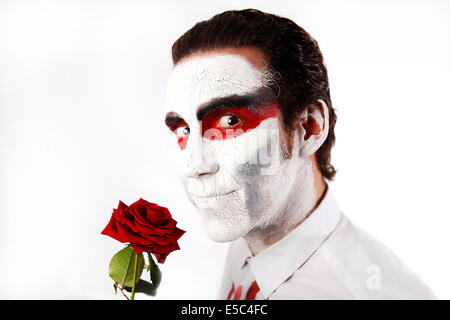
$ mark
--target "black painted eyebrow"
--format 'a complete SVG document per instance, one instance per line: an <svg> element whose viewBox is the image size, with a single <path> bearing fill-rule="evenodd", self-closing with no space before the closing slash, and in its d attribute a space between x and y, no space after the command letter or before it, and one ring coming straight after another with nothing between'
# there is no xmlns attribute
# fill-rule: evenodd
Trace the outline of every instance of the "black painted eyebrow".
<svg viewBox="0 0 450 320"><path fill-rule="evenodd" d="M174 112L170 112L166 114L165 121L166 126L167 126L171 129L178 124L182 122L184 122L184 120L181 116Z"/></svg>
<svg viewBox="0 0 450 320"><path fill-rule="evenodd" d="M276 99L271 89L264 87L262 87L251 93L244 95L232 95L224 97L215 98L206 103L199 107L196 114L198 121L202 121L202 120L206 114L226 108L238 108L247 107L254 108L265 105L269 103L274 102Z"/></svg>

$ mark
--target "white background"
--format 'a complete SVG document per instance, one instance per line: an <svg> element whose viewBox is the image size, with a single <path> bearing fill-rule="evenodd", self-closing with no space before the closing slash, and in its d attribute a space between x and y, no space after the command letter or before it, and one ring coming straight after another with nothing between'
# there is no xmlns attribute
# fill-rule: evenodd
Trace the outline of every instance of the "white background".
<svg viewBox="0 0 450 320"><path fill-rule="evenodd" d="M186 233L179 241L182 250L172 253L162 267L163 279L157 298L215 299L227 245L215 243L207 238L197 212L189 202L177 178L176 141L163 124L165 84L171 69L170 48L175 40L197 22L225 10L252 7L291 18L317 38L329 70L332 100L338 115L333 161L339 171L332 188L344 214L386 244L430 286L439 298L450 299L450 216L447 185L450 177L448 76L450 69L450 1L213 1L14 1L0 1L0 298L85 299L123 299L121 295L114 296L112 282L108 275L109 259L123 245L101 233L119 199L129 204L141 197L169 208Z"/></svg>

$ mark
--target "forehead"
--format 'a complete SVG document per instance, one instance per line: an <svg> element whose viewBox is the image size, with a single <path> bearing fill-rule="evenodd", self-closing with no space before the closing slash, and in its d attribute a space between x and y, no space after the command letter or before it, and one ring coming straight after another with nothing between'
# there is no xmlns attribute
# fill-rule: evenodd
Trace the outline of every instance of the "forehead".
<svg viewBox="0 0 450 320"><path fill-rule="evenodd" d="M194 56L176 65L170 77L168 82L166 102L167 111L173 111L179 113L192 113L201 105L214 98L245 94L250 93L262 87L267 86L269 80L268 73L265 69L259 70L244 57L238 54L213 54L209 55Z"/></svg>

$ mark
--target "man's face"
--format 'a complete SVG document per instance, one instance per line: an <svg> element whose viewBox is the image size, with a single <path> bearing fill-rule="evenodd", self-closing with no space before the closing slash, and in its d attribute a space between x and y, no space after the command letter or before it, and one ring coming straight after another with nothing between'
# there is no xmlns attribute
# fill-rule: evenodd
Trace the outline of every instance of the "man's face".
<svg viewBox="0 0 450 320"><path fill-rule="evenodd" d="M296 206L310 206L315 197L310 159L295 156L285 159L282 154L287 154L281 142L283 134L280 124L280 107L269 85L273 80L262 64L244 54L224 52L215 52L206 54L191 56L176 65L169 80L167 95L168 112L166 118L166 124L176 135L179 147L180 171L183 183L189 198L198 209L210 238L217 241L231 241L243 236L254 228L265 228L281 221L280 217ZM298 148L298 138L291 153L295 155ZM304 186L305 190L298 190L299 178Z"/></svg>

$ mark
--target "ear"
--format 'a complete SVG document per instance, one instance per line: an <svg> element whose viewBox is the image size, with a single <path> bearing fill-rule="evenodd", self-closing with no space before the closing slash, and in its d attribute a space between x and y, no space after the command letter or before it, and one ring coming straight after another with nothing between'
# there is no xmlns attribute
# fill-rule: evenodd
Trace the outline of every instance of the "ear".
<svg viewBox="0 0 450 320"><path fill-rule="evenodd" d="M321 99L309 105L301 115L301 119L297 128L300 140L299 149L300 157L308 157L317 151L323 143L327 137L329 128L329 117L328 108L325 102Z"/></svg>

